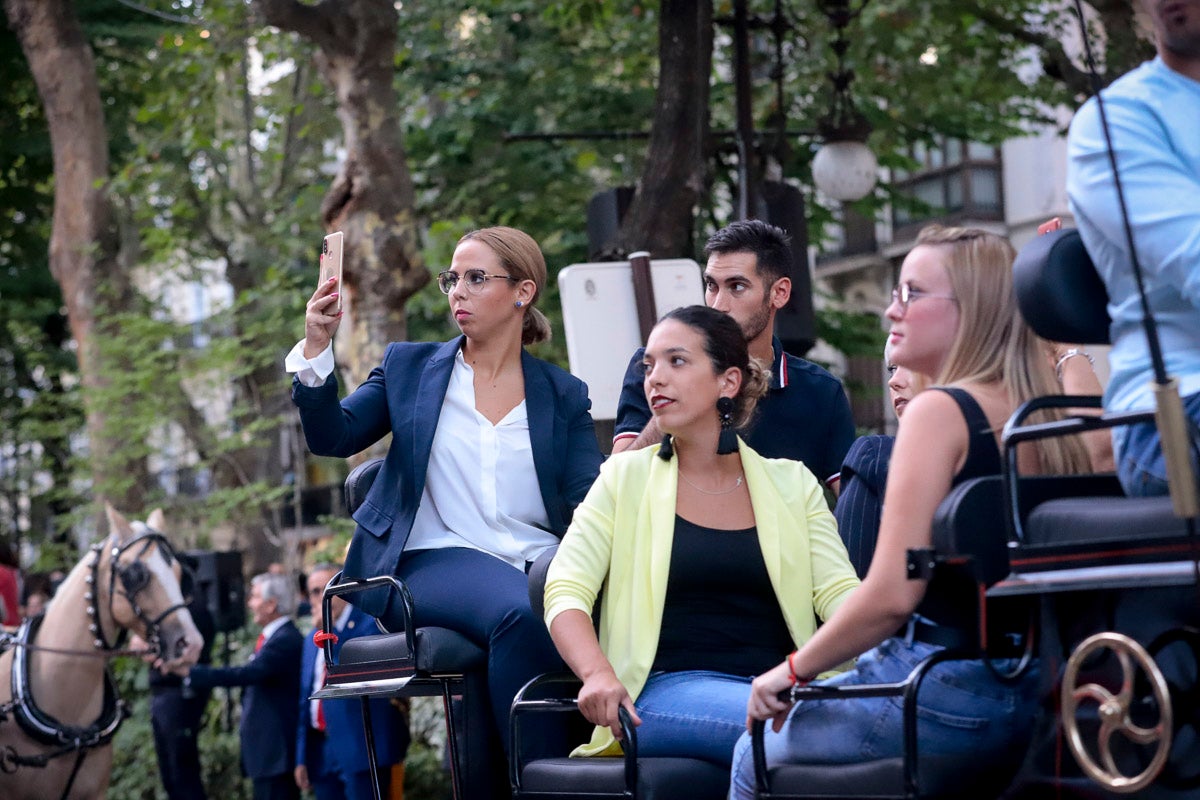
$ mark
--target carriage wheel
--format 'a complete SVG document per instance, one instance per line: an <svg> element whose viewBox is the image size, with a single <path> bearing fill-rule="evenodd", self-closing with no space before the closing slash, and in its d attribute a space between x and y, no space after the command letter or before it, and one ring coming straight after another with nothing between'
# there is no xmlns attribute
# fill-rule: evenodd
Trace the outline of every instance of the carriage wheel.
<svg viewBox="0 0 1200 800"><path fill-rule="evenodd" d="M1070 748L1077 761L1089 778L1112 792L1126 794L1137 792L1153 782L1162 770L1170 754L1172 735L1172 708L1165 678L1145 649L1134 640L1122 634L1106 632L1091 636L1077 647L1068 661L1063 679L1061 694L1062 717ZM1116 653L1122 672L1121 688L1115 695L1104 687L1094 683L1077 686L1078 673L1085 660L1101 648ZM1111 747L1112 736L1119 732L1127 739L1139 745L1158 744L1149 765L1141 772L1128 777L1117 767ZM1129 714L1134 701L1135 661L1147 677L1159 715L1156 724L1151 727L1137 726ZM1095 761L1085 746L1076 715L1080 701L1093 700L1099 704L1100 727L1096 744L1103 766Z"/></svg>

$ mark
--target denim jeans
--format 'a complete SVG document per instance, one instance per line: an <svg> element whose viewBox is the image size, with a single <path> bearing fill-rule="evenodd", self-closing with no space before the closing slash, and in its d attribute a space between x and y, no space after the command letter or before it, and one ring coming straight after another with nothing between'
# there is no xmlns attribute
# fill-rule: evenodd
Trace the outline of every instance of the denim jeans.
<svg viewBox="0 0 1200 800"><path fill-rule="evenodd" d="M695 670L691 671L652 673L635 702L635 707L642 723L636 732L639 756L691 757L711 761L721 766L729 766L737 738L744 732L751 679L716 672Z"/></svg>
<svg viewBox="0 0 1200 800"><path fill-rule="evenodd" d="M1014 684L1000 682L982 661L948 661L933 668L927 675L918 694L918 754L961 755L980 765L991 756L1001 763L1015 745L1029 736L1036 704L1038 669L1031 669ZM775 734L768 724L765 742L768 765L783 763L850 763L900 756L903 751L902 699L889 697L804 701L794 707L780 733ZM939 649L935 646L893 637L859 657L855 668L821 683L849 685L901 682L919 662ZM748 800L754 797L754 770L749 734L742 735L733 754L731 799ZM1011 669L1016 663L1002 661L995 664L999 670Z"/></svg>
<svg viewBox="0 0 1200 800"><path fill-rule="evenodd" d="M1168 494L1165 460L1158 432L1153 423L1143 423L1135 425L1113 428L1114 455L1116 460L1118 476L1124 490L1129 496L1152 496ZM1200 392L1183 398L1185 415L1196 425L1200 425Z"/></svg>

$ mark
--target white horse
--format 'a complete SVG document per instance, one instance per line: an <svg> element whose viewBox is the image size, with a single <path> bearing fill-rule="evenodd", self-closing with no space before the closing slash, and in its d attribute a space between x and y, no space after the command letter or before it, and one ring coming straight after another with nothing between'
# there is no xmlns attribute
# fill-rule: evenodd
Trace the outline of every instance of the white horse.
<svg viewBox="0 0 1200 800"><path fill-rule="evenodd" d="M108 659L119 653L126 631L138 633L157 653L164 670L185 668L197 662L203 640L186 608L180 588L180 566L162 532L163 513L156 509L145 522L131 523L109 506L107 510L110 535L91 549L64 580L42 618L26 621L0 657L0 798L7 800L99 800L105 796L112 763L111 739L125 714L107 668Z"/></svg>

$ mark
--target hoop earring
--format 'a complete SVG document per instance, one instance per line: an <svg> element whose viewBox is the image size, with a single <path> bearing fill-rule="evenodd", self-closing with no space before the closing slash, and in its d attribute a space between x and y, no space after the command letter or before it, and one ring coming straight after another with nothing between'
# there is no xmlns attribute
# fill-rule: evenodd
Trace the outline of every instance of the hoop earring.
<svg viewBox="0 0 1200 800"><path fill-rule="evenodd" d="M674 454L672 439L671 434L664 434L660 449L657 454L663 461L670 461Z"/></svg>
<svg viewBox="0 0 1200 800"><path fill-rule="evenodd" d="M716 451L718 455L732 454L738 451L737 436L733 428L733 419L734 401L731 397L721 396L715 404L721 425L721 430Z"/></svg>
<svg viewBox="0 0 1200 800"><path fill-rule="evenodd" d="M518 300L514 303L515 307L519 309L523 307L524 303L523 302Z"/></svg>

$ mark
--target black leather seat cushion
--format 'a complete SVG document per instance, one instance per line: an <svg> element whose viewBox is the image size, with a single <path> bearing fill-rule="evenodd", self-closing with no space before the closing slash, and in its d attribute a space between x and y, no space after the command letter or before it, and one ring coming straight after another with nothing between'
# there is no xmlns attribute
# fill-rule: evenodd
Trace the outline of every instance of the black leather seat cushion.
<svg viewBox="0 0 1200 800"><path fill-rule="evenodd" d="M696 759L655 757L638 760L638 778L637 797L641 800L722 800L728 795L729 769L720 767L710 762ZM522 789L531 792L561 792L563 797L589 793L610 793L619 797L624 787L624 758L560 758L540 759L527 765L522 772Z"/></svg>
<svg viewBox="0 0 1200 800"><path fill-rule="evenodd" d="M486 661L486 655L483 650L460 633L449 629L434 627L425 627L416 629L416 668L419 672L456 674L484 667ZM344 644L339 652L338 667L377 665L392 661L403 661L411 658L405 633L388 633L354 638Z"/></svg>
<svg viewBox="0 0 1200 800"><path fill-rule="evenodd" d="M901 796L903 792L903 758L891 758L848 764L781 765L768 770L772 792L782 795L793 794L799 797L844 797ZM1011 771L974 771L969 759L926 756L919 756L918 787L921 797L972 798L996 797L1009 783Z"/></svg>
<svg viewBox="0 0 1200 800"><path fill-rule="evenodd" d="M1082 497L1049 500L1032 509L1025 524L1025 540L1010 556L1015 572L1030 572L1077 567L1170 561L1189 557L1191 547L1184 521L1174 516L1170 498Z"/></svg>

